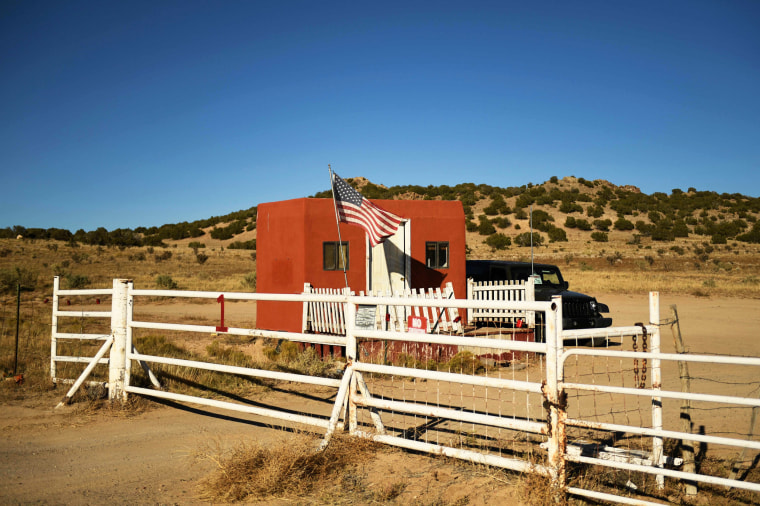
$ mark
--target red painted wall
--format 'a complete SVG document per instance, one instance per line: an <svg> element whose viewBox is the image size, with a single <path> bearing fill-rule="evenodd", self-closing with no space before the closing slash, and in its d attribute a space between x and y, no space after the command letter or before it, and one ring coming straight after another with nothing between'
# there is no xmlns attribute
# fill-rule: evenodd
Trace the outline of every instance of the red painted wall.
<svg viewBox="0 0 760 506"><path fill-rule="evenodd" d="M258 205L257 223L257 291L261 293L302 293L305 281L318 288L341 288L345 286L343 271L323 271L323 241L338 241L333 203L331 199L295 199ZM447 281L453 282L456 298L466 298L465 263L465 230L463 209L460 201L425 201L373 200L377 205L411 221L411 251L412 261L411 284L413 288L443 287ZM257 306L257 328L297 332L301 330L302 303L260 301ZM366 289L365 235L362 228L356 225L340 224L341 239L349 244L349 263L348 278L349 286L356 292ZM449 269L429 270L425 265L425 241L448 241L450 250Z"/></svg>

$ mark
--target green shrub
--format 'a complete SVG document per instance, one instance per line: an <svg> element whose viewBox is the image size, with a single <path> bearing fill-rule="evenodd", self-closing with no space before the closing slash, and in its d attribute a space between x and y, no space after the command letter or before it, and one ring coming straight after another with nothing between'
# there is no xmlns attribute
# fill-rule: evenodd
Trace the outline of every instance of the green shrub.
<svg viewBox="0 0 760 506"><path fill-rule="evenodd" d="M531 247L531 232L525 232L516 236L513 241L515 245L523 247ZM533 246L537 247L542 245L543 241L543 236L537 232L532 233L533 242Z"/></svg>
<svg viewBox="0 0 760 506"><path fill-rule="evenodd" d="M581 230L588 231L592 229L592 227L591 223L584 219L576 219L575 224L576 222L576 227Z"/></svg>
<svg viewBox="0 0 760 506"><path fill-rule="evenodd" d="M634 224L630 221L626 219L621 217L615 221L614 226L615 229L621 231L629 231L635 228Z"/></svg>
<svg viewBox="0 0 760 506"><path fill-rule="evenodd" d="M495 228L489 219L486 216L482 215L479 217L480 221L478 227L478 231L480 235L486 236L490 236L496 232Z"/></svg>
<svg viewBox="0 0 760 506"><path fill-rule="evenodd" d="M493 224L497 227L503 229L507 228L511 226L511 221L506 217L500 217L493 220Z"/></svg>
<svg viewBox="0 0 760 506"><path fill-rule="evenodd" d="M594 206L590 206L586 209L586 213L589 217L596 218L600 218L604 213L604 208L599 205L592 205Z"/></svg>
<svg viewBox="0 0 760 506"><path fill-rule="evenodd" d="M0 270L0 293L16 293L19 285L21 285L22 289L32 290L36 287L38 276L37 272L24 268L16 267L13 269L4 269Z"/></svg>
<svg viewBox="0 0 760 506"><path fill-rule="evenodd" d="M502 233L495 233L487 238L484 242L494 250L503 250L511 245L511 239Z"/></svg>
<svg viewBox="0 0 760 506"><path fill-rule="evenodd" d="M209 256L204 253L196 253L196 260L198 264L202 265L208 260Z"/></svg>
<svg viewBox="0 0 760 506"><path fill-rule="evenodd" d="M462 374L467 374L472 375L482 371L485 369L480 360L468 351L463 351L456 354L447 364L449 371Z"/></svg>
<svg viewBox="0 0 760 506"><path fill-rule="evenodd" d="M567 236L565 230L554 226L550 226L546 232L548 233L549 241L552 242L568 242Z"/></svg>
<svg viewBox="0 0 760 506"><path fill-rule="evenodd" d="M190 242L188 245L190 248L195 250L199 249L206 248L206 247L205 243L198 242L196 241L192 241L194 242Z"/></svg>
<svg viewBox="0 0 760 506"><path fill-rule="evenodd" d="M604 232L598 231L596 231L591 233L591 239L597 242L608 242L608 234Z"/></svg>
<svg viewBox="0 0 760 506"><path fill-rule="evenodd" d="M173 280L171 276L167 275L158 275L155 280L156 286L161 289L168 289L172 290L178 288L178 284Z"/></svg>
<svg viewBox="0 0 760 506"><path fill-rule="evenodd" d="M159 262L170 259L172 256L172 252L170 251L164 251L160 253L156 253L154 256L155 262Z"/></svg>
<svg viewBox="0 0 760 506"><path fill-rule="evenodd" d="M583 207L578 204L573 202L567 201L563 201L559 208L559 211L567 214L577 212L583 212Z"/></svg>
<svg viewBox="0 0 760 506"><path fill-rule="evenodd" d="M256 287L256 281L257 277L255 271L245 275L241 283L243 288L255 291Z"/></svg>
<svg viewBox="0 0 760 506"><path fill-rule="evenodd" d="M212 238L220 240L224 240L231 239L235 235L239 234L243 232L247 224L244 219L232 223L228 226L219 228L215 227L210 234Z"/></svg>
<svg viewBox="0 0 760 506"><path fill-rule="evenodd" d="M68 274L64 277L66 289L81 289L89 285L90 281L88 277L84 275L74 274Z"/></svg>
<svg viewBox="0 0 760 506"><path fill-rule="evenodd" d="M228 249L233 249L256 250L256 239L252 239L248 241L236 241L229 244Z"/></svg>
<svg viewBox="0 0 760 506"><path fill-rule="evenodd" d="M643 236L650 236L653 234L655 227L654 225L647 223L642 220L638 220L635 226L636 230Z"/></svg>
<svg viewBox="0 0 760 506"><path fill-rule="evenodd" d="M609 227L612 225L612 221L608 219L600 220L598 219L593 222L595 228L598 230L605 232L609 231Z"/></svg>

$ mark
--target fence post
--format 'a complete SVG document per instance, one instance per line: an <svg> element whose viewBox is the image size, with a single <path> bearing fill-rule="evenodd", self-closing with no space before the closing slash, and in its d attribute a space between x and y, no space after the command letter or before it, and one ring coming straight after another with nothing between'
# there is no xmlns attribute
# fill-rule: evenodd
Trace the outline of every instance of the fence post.
<svg viewBox="0 0 760 506"><path fill-rule="evenodd" d="M655 327L650 338L650 353L660 353L661 349L660 342L660 325L659 292L650 292L649 303L650 314L649 319L650 325ZM662 397L652 397L652 425L653 429L662 430L663 426L662 401ZM653 390L661 390L662 385L661 368L661 359L652 359L651 370L651 386ZM663 437L653 437L653 461L656 466L662 468L663 444ZM664 475L657 475L656 480L658 490L664 489Z"/></svg>
<svg viewBox="0 0 760 506"><path fill-rule="evenodd" d="M473 278L467 278L467 300L474 300L474 282ZM469 325L473 324L474 320L473 315L474 309L466 309L467 313L467 324Z"/></svg>
<svg viewBox="0 0 760 506"><path fill-rule="evenodd" d="M308 328L309 308L312 303L305 301L303 303L302 324L302 328L301 332L307 332ZM308 294L312 292L310 283L304 283L304 288L303 293Z"/></svg>
<svg viewBox="0 0 760 506"><path fill-rule="evenodd" d="M523 283L524 295L524 300L532 302L535 301L535 278L530 277ZM526 323L529 328L535 328L535 311L528 311L526 315ZM559 303L561 309L561 299ZM561 324L561 316L559 321Z"/></svg>
<svg viewBox="0 0 760 506"><path fill-rule="evenodd" d="M127 400L127 393L125 389L126 369L127 316L128 312L128 286L129 280L123 279L113 279L113 286L111 321L111 330L113 341L110 352L109 363L109 401L119 400L123 402Z"/></svg>
<svg viewBox="0 0 760 506"><path fill-rule="evenodd" d="M352 369L352 365L357 358L357 342L355 334L356 309L356 305L353 300L353 296L347 295L344 312L345 316L346 340L346 355L348 367L345 374L349 374ZM348 414L349 433L354 434L358 428L357 410L357 406L351 399L352 393L356 391L356 374L351 374L349 389L347 396L348 402Z"/></svg>
<svg viewBox="0 0 760 506"><path fill-rule="evenodd" d="M51 379L55 386L56 382L56 376L57 340L58 318L57 314L58 310L58 292L60 288L60 278L55 275L53 283L52 310L51 339L51 358L50 369Z"/></svg>
<svg viewBox="0 0 760 506"><path fill-rule="evenodd" d="M554 493L555 502L564 503L564 499L566 483L565 459L566 447L566 428L564 422L566 418L564 395L564 390L561 386L562 372L559 360L562 349L562 329L561 325L562 307L562 299L558 296L553 296L551 310L546 311L545 319L546 369L546 380L544 394L549 409L548 416L550 433L548 457L549 468L552 470L551 483Z"/></svg>
<svg viewBox="0 0 760 506"><path fill-rule="evenodd" d="M131 385L131 360L129 357L133 352L133 333L131 325L133 318L133 299L132 291L134 288L132 279L127 282L126 303L125 336L125 365L124 386L127 387ZM126 400L127 393L124 391L124 397Z"/></svg>

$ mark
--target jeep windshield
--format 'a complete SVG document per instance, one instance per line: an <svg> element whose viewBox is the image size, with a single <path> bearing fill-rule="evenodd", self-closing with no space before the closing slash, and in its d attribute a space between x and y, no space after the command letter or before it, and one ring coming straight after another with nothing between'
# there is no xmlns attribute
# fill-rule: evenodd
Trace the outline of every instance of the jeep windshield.
<svg viewBox="0 0 760 506"><path fill-rule="evenodd" d="M533 267L533 272L536 276L535 281L536 285L542 285L563 289L563 279L558 268L554 266L541 266L537 265ZM529 265L525 267L517 267L513 268L512 273L514 279L522 281L527 281L531 274L531 269Z"/></svg>

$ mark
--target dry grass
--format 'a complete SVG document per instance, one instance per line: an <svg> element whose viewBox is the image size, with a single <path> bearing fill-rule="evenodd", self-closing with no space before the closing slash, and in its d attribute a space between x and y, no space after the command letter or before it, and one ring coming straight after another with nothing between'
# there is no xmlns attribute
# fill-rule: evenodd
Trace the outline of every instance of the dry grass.
<svg viewBox="0 0 760 506"><path fill-rule="evenodd" d="M175 244L167 248L140 247L128 248L103 247L84 245L74 247L55 241L21 240L0 239L0 248L4 253L0 258L0 270L20 268L34 272L37 276L36 294L50 296L52 291L53 276L61 275L61 288L67 288L67 276L87 276L90 288L104 288L112 286L112 280L116 278L133 279L136 287L146 289L157 287L156 281L159 276L167 276L177 283L179 289L188 290L233 291L250 291L251 273L255 273L255 262L251 251L216 248L206 248L205 253L209 258L205 263L199 264L192 249Z"/></svg>
<svg viewBox="0 0 760 506"><path fill-rule="evenodd" d="M354 483L353 489L361 481L356 478L360 465L371 459L378 450L377 445L366 440L336 436L324 451L317 451L318 441L305 435L289 435L273 445L264 445L258 442L244 443L229 450L223 450L218 446L198 452L196 456L198 460L212 462L217 470L199 485L202 498L211 501L239 501L249 499L265 500L274 498L310 496L327 498L331 494L349 493L355 497L351 490L347 490L343 485ZM394 495L392 490L384 490L381 495L387 499Z"/></svg>

